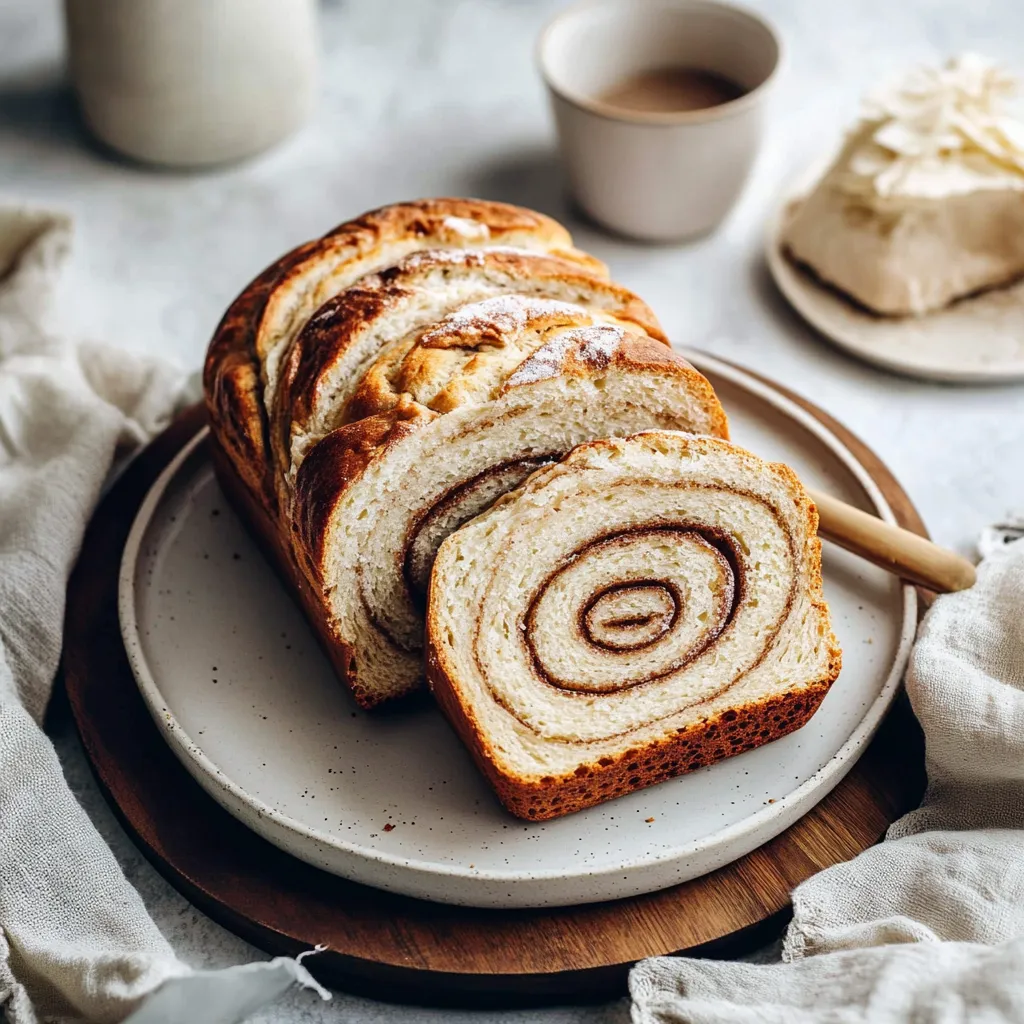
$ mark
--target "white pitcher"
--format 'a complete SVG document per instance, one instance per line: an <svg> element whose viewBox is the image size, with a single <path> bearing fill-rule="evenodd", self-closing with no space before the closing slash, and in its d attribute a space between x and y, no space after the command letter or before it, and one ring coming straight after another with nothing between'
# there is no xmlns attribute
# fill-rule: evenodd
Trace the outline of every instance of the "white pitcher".
<svg viewBox="0 0 1024 1024"><path fill-rule="evenodd" d="M258 153L290 134L307 119L314 101L317 59L315 0L64 0L70 68L85 120L101 141L136 159L170 166L189 167L228 162Z"/></svg>

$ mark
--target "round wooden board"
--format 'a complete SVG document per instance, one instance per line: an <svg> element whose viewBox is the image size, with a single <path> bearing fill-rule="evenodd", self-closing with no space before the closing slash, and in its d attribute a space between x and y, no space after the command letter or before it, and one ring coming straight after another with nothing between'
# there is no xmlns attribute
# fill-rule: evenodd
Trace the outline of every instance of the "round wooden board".
<svg viewBox="0 0 1024 1024"><path fill-rule="evenodd" d="M63 673L72 711L96 776L127 830L169 881L211 917L268 952L294 954L320 943L329 949L305 963L325 983L390 1001L482 1005L604 1000L623 994L629 967L640 958L676 952L713 956L734 955L773 937L787 919L791 889L818 870L850 858L877 841L891 822L919 801L924 782L921 736L907 708L899 700L860 762L816 808L776 839L723 869L667 890L614 902L541 910L484 910L425 902L356 885L299 862L248 830L205 794L163 742L139 694L122 646L117 615L117 581L122 548L138 507L160 471L204 423L203 409L193 406L137 457L103 500L89 528L68 592ZM866 466L903 526L926 533L909 499L877 457L845 429L812 404L785 392L829 427Z"/></svg>

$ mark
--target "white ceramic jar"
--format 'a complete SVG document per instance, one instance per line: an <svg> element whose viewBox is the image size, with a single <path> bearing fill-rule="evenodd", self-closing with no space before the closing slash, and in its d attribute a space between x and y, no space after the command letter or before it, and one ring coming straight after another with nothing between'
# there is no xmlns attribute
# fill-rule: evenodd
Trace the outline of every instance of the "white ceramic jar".
<svg viewBox="0 0 1024 1024"><path fill-rule="evenodd" d="M70 69L85 120L96 135L109 146L137 160L178 167L210 165L241 159L264 150L297 129L307 118L313 106L317 74L316 0L64 0Z"/></svg>

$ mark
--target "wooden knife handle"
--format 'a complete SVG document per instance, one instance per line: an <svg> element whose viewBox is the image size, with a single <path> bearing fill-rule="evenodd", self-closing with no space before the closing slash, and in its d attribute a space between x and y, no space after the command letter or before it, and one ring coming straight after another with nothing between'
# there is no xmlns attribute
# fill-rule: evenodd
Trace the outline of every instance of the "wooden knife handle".
<svg viewBox="0 0 1024 1024"><path fill-rule="evenodd" d="M810 490L809 494L818 509L820 535L909 582L939 593L958 591L971 587L976 579L975 566L965 558L907 530L888 523L827 494Z"/></svg>

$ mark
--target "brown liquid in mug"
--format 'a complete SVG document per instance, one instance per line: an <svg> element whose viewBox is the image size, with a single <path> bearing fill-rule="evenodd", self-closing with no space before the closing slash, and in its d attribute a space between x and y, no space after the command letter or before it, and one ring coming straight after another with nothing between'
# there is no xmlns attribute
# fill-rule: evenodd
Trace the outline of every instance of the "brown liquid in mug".
<svg viewBox="0 0 1024 1024"><path fill-rule="evenodd" d="M714 72L690 68L661 68L633 75L607 90L598 97L601 102L627 111L667 113L699 110L717 106L741 97L747 91L729 79Z"/></svg>

